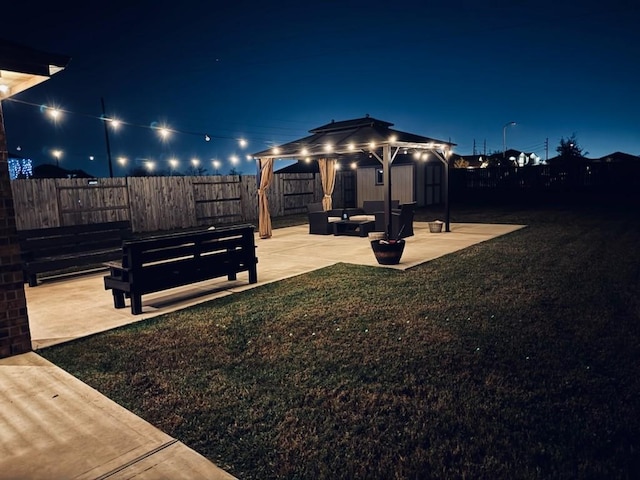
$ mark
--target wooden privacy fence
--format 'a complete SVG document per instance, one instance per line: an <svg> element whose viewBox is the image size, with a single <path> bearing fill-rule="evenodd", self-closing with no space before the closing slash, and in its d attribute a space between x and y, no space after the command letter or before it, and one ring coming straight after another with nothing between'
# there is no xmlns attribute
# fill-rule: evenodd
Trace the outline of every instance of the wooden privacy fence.
<svg viewBox="0 0 640 480"><path fill-rule="evenodd" d="M91 179L19 179L11 182L18 230L125 220L131 220L133 232L149 232L212 225L257 222L258 214L258 202L256 176L227 175L219 176L126 177ZM269 207L273 217L306 212L306 204L319 201L323 194L319 174L301 173L297 174L276 174L268 192ZM334 203L340 204L340 191L334 193Z"/></svg>

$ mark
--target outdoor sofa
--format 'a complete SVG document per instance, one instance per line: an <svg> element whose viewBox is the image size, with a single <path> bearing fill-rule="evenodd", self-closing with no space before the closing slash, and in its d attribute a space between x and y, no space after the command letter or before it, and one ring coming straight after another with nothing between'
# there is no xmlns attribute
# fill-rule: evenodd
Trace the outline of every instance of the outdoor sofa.
<svg viewBox="0 0 640 480"><path fill-rule="evenodd" d="M316 203L311 203L307 205L309 226L309 233L312 234L328 235L334 233L332 222L333 223L341 220L342 209L336 209L325 211L321 202Z"/></svg>
<svg viewBox="0 0 640 480"><path fill-rule="evenodd" d="M349 219L356 221L375 221L375 231L379 232L383 232L387 229L385 228L384 209L384 200L372 200L368 201L364 201L361 209L357 209L354 211L350 212ZM399 208L399 200L392 200L391 205L392 211Z"/></svg>

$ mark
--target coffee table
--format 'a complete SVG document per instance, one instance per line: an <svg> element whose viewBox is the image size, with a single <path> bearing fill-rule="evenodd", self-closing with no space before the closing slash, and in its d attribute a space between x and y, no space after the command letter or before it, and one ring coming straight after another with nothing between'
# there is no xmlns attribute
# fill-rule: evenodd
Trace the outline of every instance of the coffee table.
<svg viewBox="0 0 640 480"><path fill-rule="evenodd" d="M365 237L375 229L375 221L368 220L360 221L355 221L346 219L348 220L341 220L333 223L334 233L335 236L343 235L347 235Z"/></svg>

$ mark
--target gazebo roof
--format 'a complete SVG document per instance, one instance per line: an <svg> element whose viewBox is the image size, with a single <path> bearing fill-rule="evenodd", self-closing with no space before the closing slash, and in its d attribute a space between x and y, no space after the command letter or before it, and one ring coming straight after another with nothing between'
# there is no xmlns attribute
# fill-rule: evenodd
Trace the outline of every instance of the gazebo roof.
<svg viewBox="0 0 640 480"><path fill-rule="evenodd" d="M311 135L252 155L257 158L269 157L282 158L316 158L372 150L384 145L395 147L411 149L448 149L456 145L453 143L389 128L394 124L367 116L362 118L330 123L310 130Z"/></svg>

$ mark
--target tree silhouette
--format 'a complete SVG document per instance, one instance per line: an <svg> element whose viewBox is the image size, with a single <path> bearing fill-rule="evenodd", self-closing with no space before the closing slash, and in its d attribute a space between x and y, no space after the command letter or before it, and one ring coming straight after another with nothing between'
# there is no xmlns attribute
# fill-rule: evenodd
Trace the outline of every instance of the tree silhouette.
<svg viewBox="0 0 640 480"><path fill-rule="evenodd" d="M559 158L563 161L567 161L584 159L588 152L583 152L583 149L579 146L575 132L572 136L566 139L562 138L561 137L559 145L556 149L559 155Z"/></svg>

